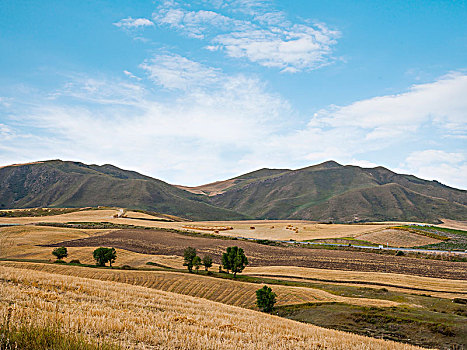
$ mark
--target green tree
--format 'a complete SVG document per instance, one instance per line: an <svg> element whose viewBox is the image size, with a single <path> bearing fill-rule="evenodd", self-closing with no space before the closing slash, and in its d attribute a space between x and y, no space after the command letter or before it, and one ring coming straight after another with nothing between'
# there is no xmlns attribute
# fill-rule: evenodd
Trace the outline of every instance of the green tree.
<svg viewBox="0 0 467 350"><path fill-rule="evenodd" d="M68 256L67 249L66 247L57 247L59 248L55 248L52 252L53 255L56 256L57 259L60 260Z"/></svg>
<svg viewBox="0 0 467 350"><path fill-rule="evenodd" d="M243 249L235 246L233 247L228 247L226 253L223 254L222 259L222 263L224 267L227 271L231 270L235 278L237 273L241 273L248 263L248 260L244 253Z"/></svg>
<svg viewBox="0 0 467 350"><path fill-rule="evenodd" d="M195 268L197 273L198 273L199 269L202 264L201 258L199 256L195 256L193 260L193 264Z"/></svg>
<svg viewBox="0 0 467 350"><path fill-rule="evenodd" d="M210 255L205 255L202 260L202 262L205 268L205 271L208 271L209 268L212 267L212 259Z"/></svg>
<svg viewBox="0 0 467 350"><path fill-rule="evenodd" d="M226 271L228 274L231 267L229 256L229 254L227 253L223 253L221 262L223 267ZM230 248L227 248L227 252L229 249Z"/></svg>
<svg viewBox="0 0 467 350"><path fill-rule="evenodd" d="M115 262L117 255L116 257L116 252L115 248L107 248L101 247L94 250L93 255L94 259L95 259L98 266L105 266L106 263L109 262L111 267L113 262Z"/></svg>
<svg viewBox="0 0 467 350"><path fill-rule="evenodd" d="M187 247L184 251L184 266L187 266L189 272L192 272L193 266L193 261L196 256L196 249L191 247Z"/></svg>
<svg viewBox="0 0 467 350"><path fill-rule="evenodd" d="M270 312L272 311L276 301L276 294L274 293L270 287L264 286L262 288L256 291L256 295L257 299L256 304L261 311L266 312Z"/></svg>
<svg viewBox="0 0 467 350"><path fill-rule="evenodd" d="M107 260L109 263L110 267L112 267L112 263L114 263L117 257L116 251L115 248L108 248L106 255L107 259Z"/></svg>

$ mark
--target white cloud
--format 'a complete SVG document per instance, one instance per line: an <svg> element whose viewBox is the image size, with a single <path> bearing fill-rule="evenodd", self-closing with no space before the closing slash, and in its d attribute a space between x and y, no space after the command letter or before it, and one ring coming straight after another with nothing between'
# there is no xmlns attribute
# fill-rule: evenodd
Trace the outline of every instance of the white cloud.
<svg viewBox="0 0 467 350"><path fill-rule="evenodd" d="M139 18L133 19L132 17L128 17L128 18L123 19L118 22L114 23L113 24L118 27L122 27L128 29L134 29L142 27L153 26L154 26L154 23L150 20L146 18Z"/></svg>
<svg viewBox="0 0 467 350"><path fill-rule="evenodd" d="M289 104L276 95L268 92L266 86L258 79L241 75L227 75L223 72L177 56L169 56L179 63L170 67L163 59L152 62L152 69L158 71L157 62L163 66L164 74L159 74L157 79L167 87L180 88L179 84L168 78L179 73L185 78L184 83L201 87L190 89L182 88L174 92L174 99L166 100L138 83L136 89L118 80L101 80L79 77L55 94L53 99L45 99L41 96L30 97L26 106L15 106L14 111L17 135L7 142L0 137L0 148L9 147L4 152L0 152L0 159L3 163L56 158L78 160L90 163L110 163L143 172L175 183L194 184L214 180L231 172L242 172L236 162L256 144L261 142L281 126L280 117L290 115ZM196 73L193 67L215 72L209 86ZM27 130L33 130L34 134L47 134L42 138L26 138ZM108 103L124 99L123 103Z"/></svg>
<svg viewBox="0 0 467 350"><path fill-rule="evenodd" d="M438 180L452 186L467 188L465 147L457 136L465 134L467 102L463 98L467 93L466 76L459 73L443 77L432 83L414 86L402 94L376 97L355 102L346 106L332 106L315 114L304 127L296 127L304 116L298 116L284 99L268 90L268 86L256 77L228 73L181 56L168 53L146 60L141 67L145 73L142 81L92 78L76 76L64 87L53 94L23 97L24 105L18 105L19 98L11 101L0 126L0 162L4 163L55 158L74 159L86 162L109 163L140 171L171 182L193 185L217 180L264 166L292 168L305 166L332 159L344 164L354 164L366 166L381 165L425 178ZM144 85L146 77L162 88L156 91ZM382 154L393 157L391 167ZM421 128L428 131L427 136L421 134Z"/></svg>
<svg viewBox="0 0 467 350"><path fill-rule="evenodd" d="M291 167L291 162L304 164L333 159L344 164L352 164L356 160L365 158L369 154L392 153L392 158L400 160L415 149L420 148L420 141L441 144L448 142L461 142L459 136L466 135L467 116L465 112L467 108L467 76L459 73L452 73L432 83L413 86L407 92L396 95L382 96L356 102L346 106L332 106L315 114L305 128L279 135L270 135L259 148L253 150L241 160L250 165L256 164L267 157L274 166L283 167ZM464 171L466 164L464 153L431 150L423 153L414 153L402 164L394 164L399 170L428 178L435 178L450 185L467 188L467 179ZM421 128L430 131L421 137ZM356 162L361 165L374 163L373 162ZM388 166L386 162L378 164Z"/></svg>
<svg viewBox="0 0 467 350"><path fill-rule="evenodd" d="M233 26L241 26L242 22L215 12L207 10L191 11L186 10L178 6L172 2L164 2L153 15L153 18L156 23L160 25L165 25L178 30L190 37L201 39L210 31L225 30Z"/></svg>
<svg viewBox="0 0 467 350"><path fill-rule="evenodd" d="M402 172L416 175L422 178L433 180L440 180L443 182L459 188L467 189L467 183L465 174L467 174L467 156L465 153L457 152L448 152L441 150L429 149L427 150L411 152L397 170Z"/></svg>
<svg viewBox="0 0 467 350"><path fill-rule="evenodd" d="M273 28L234 32L217 36L212 40L214 44L218 44L218 48L225 51L229 56L238 58L245 57L252 61L267 67L274 67L281 68L283 72L295 72L301 70L318 68L329 63L327 56L331 53L331 45L335 44L334 38L339 35L335 32L327 32L333 35L326 35L321 31L308 26L300 25L295 25L287 29Z"/></svg>
<svg viewBox="0 0 467 350"><path fill-rule="evenodd" d="M310 123L311 126L340 128L347 127L355 127L366 131L366 138L371 139L389 139L402 134L415 131L424 123L431 123L436 127L448 132L454 132L461 135L467 133L467 101L465 97L467 92L467 76L460 73L452 73L432 83L422 84L412 86L409 91L401 94L376 97L356 102L346 106L332 106L331 108L322 110L317 113Z"/></svg>
<svg viewBox="0 0 467 350"><path fill-rule="evenodd" d="M148 73L151 80L157 84L169 89L179 89L186 90L196 87L209 85L214 83L219 80L220 70L211 67L207 67L197 62L188 59L179 55L173 54L166 54L164 55L157 55L141 64L140 67Z"/></svg>
<svg viewBox="0 0 467 350"><path fill-rule="evenodd" d="M206 40L209 44L204 47L211 51L221 51L233 58L245 58L262 66L279 68L283 72L293 73L303 70L310 70L318 68L331 62L332 47L336 44L336 40L341 34L337 31L328 29L325 25L319 23L312 26L307 24L292 23L286 20L286 16L283 12L272 9L270 4L257 1L248 1L236 2L217 6L225 11L230 11L230 16L209 10L188 10L173 1L166 1L153 13L153 19L158 25L173 28L189 37ZM237 17L238 11L244 15ZM246 14L248 19L243 18Z"/></svg>
<svg viewBox="0 0 467 350"><path fill-rule="evenodd" d="M125 70L122 72L128 77L132 79L134 79L140 81L141 81L141 78L135 75L132 72Z"/></svg>

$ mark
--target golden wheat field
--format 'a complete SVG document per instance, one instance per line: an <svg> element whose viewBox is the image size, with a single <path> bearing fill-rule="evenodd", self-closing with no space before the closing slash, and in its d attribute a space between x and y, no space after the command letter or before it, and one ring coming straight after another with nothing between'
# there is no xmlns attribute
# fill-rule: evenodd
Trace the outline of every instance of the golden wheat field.
<svg viewBox="0 0 467 350"><path fill-rule="evenodd" d="M256 297L255 291L260 287L256 284L216 278L199 275L167 271L149 271L117 270L70 266L58 264L11 262L0 262L0 266L13 267L37 271L43 271L57 274L89 278L106 281L115 281L133 285L138 285L150 288L203 298L226 304L249 308L254 308ZM276 285L274 289L277 295L277 305L296 304L311 302L342 302L355 305L388 307L400 305L396 302L378 299L344 297L332 294L322 290L310 288L285 286Z"/></svg>
<svg viewBox="0 0 467 350"><path fill-rule="evenodd" d="M332 280L336 284L340 281L355 282L361 285L365 282L376 284L383 283L389 288L388 284L398 286L391 289L413 293L423 294L427 291L410 290L414 287L417 288L421 286L436 291L429 294L436 296L450 298L463 297L458 293L467 290L467 281L462 281L384 273L334 270L286 266L265 266L263 267L247 267L243 274L266 276L276 275L283 279L288 279L296 277L303 278L314 278ZM57 243L64 240L81 238L104 233L110 230L84 230L64 228L29 226L0 227L1 240L0 251L0 258L46 260L52 261L54 258L51 252L53 248L40 246L46 244ZM145 267L148 262L152 262L175 269L183 269L183 258L175 255L153 255L137 253L123 249L117 249L117 265L128 265L134 267ZM92 256L95 247L68 247L69 260L77 260L85 264L94 264L95 262ZM214 264L213 269L217 269L218 265Z"/></svg>
<svg viewBox="0 0 467 350"><path fill-rule="evenodd" d="M278 276L282 279L307 278L333 281L328 283L338 284L342 281L346 281L345 285L352 285L352 281L361 286L368 282L367 286L375 288L374 284L384 285L387 289L426 295L427 291L419 290L412 290L409 288L422 288L432 290L428 293L433 296L444 298L464 298L467 290L467 281L463 280L455 280L416 276L388 273L334 270L287 266L266 266L262 267L250 267L245 270L244 274L258 276Z"/></svg>
<svg viewBox="0 0 467 350"><path fill-rule="evenodd" d="M372 243L377 244L388 245L394 247L410 247L427 245L441 242L441 240L436 239L412 232L394 229L385 229L356 235L354 238L361 240L368 241Z"/></svg>
<svg viewBox="0 0 467 350"><path fill-rule="evenodd" d="M304 324L258 312L183 295L109 281L105 282L90 279L61 275L2 266L0 270L0 312L5 319L7 313L11 313L11 322L30 322L38 325L59 321L64 330L85 334L90 337L110 340L124 347L132 349L335 349L418 349L413 346L360 336Z"/></svg>
<svg viewBox="0 0 467 350"><path fill-rule="evenodd" d="M106 222L149 227L166 228L197 232L208 232L226 236L266 239L273 240L294 240L299 241L319 239L355 238L377 244L388 244L395 247L407 247L425 245L439 242L438 240L413 233L387 229L396 223L342 224L322 224L310 221L290 220L262 220L240 221L183 222L177 221L173 222L157 221L157 219L168 219L175 218L168 215L155 216L144 213L132 211L125 211L123 217L115 217L122 213L123 209L100 209L98 210L82 210L64 214L36 217L0 217L0 223L14 223L23 225L41 222L56 222L60 223L73 222ZM444 226L460 226L463 222L448 221ZM229 227L228 231L219 229L221 227Z"/></svg>
<svg viewBox="0 0 467 350"><path fill-rule="evenodd" d="M240 237L285 240L291 239L298 240L303 240L329 238L353 237L360 234L371 232L375 230L383 229L391 225L387 224L382 225L378 224L347 225L343 224L318 224L310 221L290 220L256 220L252 221L232 221L190 222L189 226L202 227L202 230L191 229L190 231L201 232L205 232L210 229L213 233L218 226L232 226L233 230L222 231L221 234ZM186 222L174 222L152 221L146 219L152 218L158 218L142 213L129 211L125 213L125 217L118 218L114 217L121 211L118 209L103 209L99 210L86 210L57 215L37 217L0 217L0 223L8 223L27 224L41 222L57 222L61 223L70 222L108 222L151 227L170 228L185 230Z"/></svg>

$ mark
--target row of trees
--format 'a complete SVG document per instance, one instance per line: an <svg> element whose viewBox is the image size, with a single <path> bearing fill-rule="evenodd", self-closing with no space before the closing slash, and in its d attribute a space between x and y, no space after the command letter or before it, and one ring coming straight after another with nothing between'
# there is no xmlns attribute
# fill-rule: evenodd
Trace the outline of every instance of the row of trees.
<svg viewBox="0 0 467 350"><path fill-rule="evenodd" d="M248 264L248 260L244 253L243 249L236 246L228 247L226 251L222 256L222 266L227 272L231 271L235 278L237 273L241 273ZM197 272L200 266L204 264L206 272L212 265L212 259L210 255L205 255L202 259L198 256L195 248L191 247L187 247L184 251L184 266L187 266L189 272L192 272L194 266Z"/></svg>
<svg viewBox="0 0 467 350"><path fill-rule="evenodd" d="M236 279L236 273L241 273L248 264L248 260L244 253L243 249L236 246L226 248L226 253L223 253L221 261L222 266L227 272L231 271ZM187 247L184 251L184 266L187 266L189 272L192 272L193 268L198 272L200 266L204 264L206 272L212 265L212 259L209 255L205 255L202 259L198 256L195 248L191 247ZM269 286L263 286L262 288L256 291L256 304L261 311L266 312L271 312L276 302L276 295Z"/></svg>
<svg viewBox="0 0 467 350"><path fill-rule="evenodd" d="M191 247L189 247L184 250L184 266L187 266L189 272L192 272L193 268L194 267L198 273L198 271L201 265L204 265L206 272L211 266L212 268L212 259L210 255L204 255L202 259L197 254L196 249Z"/></svg>
<svg viewBox="0 0 467 350"><path fill-rule="evenodd" d="M109 248L101 247L94 250L93 255L96 262L96 265L101 266L105 266L106 263L109 262L111 268L113 263L114 263L117 257L115 248ZM53 250L52 253L57 259L58 261L62 261L62 259L68 257L68 252L66 247L58 247Z"/></svg>

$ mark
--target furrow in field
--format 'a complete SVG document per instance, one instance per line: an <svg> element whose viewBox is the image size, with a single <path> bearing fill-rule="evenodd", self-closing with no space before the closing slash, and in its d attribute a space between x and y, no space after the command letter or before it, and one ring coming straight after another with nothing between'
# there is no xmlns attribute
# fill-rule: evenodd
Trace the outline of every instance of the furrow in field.
<svg viewBox="0 0 467 350"><path fill-rule="evenodd" d="M75 276L107 281L115 281L133 285L144 285L151 286L151 288L199 297L207 297L211 300L227 304L250 308L254 308L255 293L262 285L256 284L208 277L184 273L160 271L145 271L123 270L100 269L72 266L35 263L10 262L1 261L0 266L6 266L45 271L58 274ZM385 300L343 297L334 295L321 290L301 287L294 287L275 285L273 288L277 295L277 304L281 305L294 303L338 301L358 305L381 306L391 306L398 305L398 303ZM206 292L210 288L218 292L208 296Z"/></svg>

